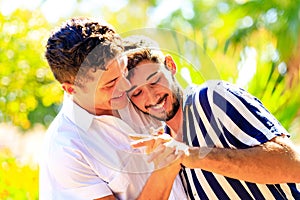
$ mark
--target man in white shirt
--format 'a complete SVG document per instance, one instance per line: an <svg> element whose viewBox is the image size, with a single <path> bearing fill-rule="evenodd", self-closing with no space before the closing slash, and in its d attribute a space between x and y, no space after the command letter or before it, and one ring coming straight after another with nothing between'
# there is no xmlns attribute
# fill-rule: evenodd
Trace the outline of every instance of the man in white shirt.
<svg viewBox="0 0 300 200"><path fill-rule="evenodd" d="M50 126L46 134L45 142L40 165L40 199L136 199L153 198L186 199L180 180L176 173L180 168L178 163L166 168L153 172L153 166L149 164L138 150L133 150L130 146L130 140L127 135L134 132L128 125L119 118L117 110L125 107L128 103L125 91L130 88L130 83L126 80L127 70L127 56L122 56L123 48L121 40L110 25L103 21L86 18L74 18L69 20L50 36L47 43L46 58L56 79L60 82L65 93L63 105L61 110ZM162 184L169 185L168 181L174 182L173 186L166 188L161 187Z"/></svg>

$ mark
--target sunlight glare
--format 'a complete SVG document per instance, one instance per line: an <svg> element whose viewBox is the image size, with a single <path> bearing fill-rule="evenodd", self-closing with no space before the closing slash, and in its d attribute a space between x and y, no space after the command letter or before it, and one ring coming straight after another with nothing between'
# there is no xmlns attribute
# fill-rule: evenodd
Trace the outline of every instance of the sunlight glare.
<svg viewBox="0 0 300 200"><path fill-rule="evenodd" d="M166 18L173 12L178 9L184 4L184 0L164 0L166 1L162 1L155 9L151 10L149 10L149 15L152 16L149 21L149 25L154 26L156 26L162 20Z"/></svg>
<svg viewBox="0 0 300 200"><path fill-rule="evenodd" d="M181 77L187 82L187 84L191 85L193 83L192 80L189 69L187 67L183 67L180 72Z"/></svg>
<svg viewBox="0 0 300 200"><path fill-rule="evenodd" d="M7 0L2 0L4 1L0 1L0 11L4 16L8 16L9 15L16 10L16 9L21 8L32 10L36 9L39 5L41 2L41 0L25 0L27 1L19 0L15 0L11 1Z"/></svg>
<svg viewBox="0 0 300 200"><path fill-rule="evenodd" d="M44 2L42 6L41 5L41 10L46 18L49 22L53 23L57 21L61 18L67 17L71 15L75 9L76 4L76 0L63 0L65 1L57 0L49 0L45 2Z"/></svg>
<svg viewBox="0 0 300 200"><path fill-rule="evenodd" d="M241 60L238 64L238 68L239 72L238 77L235 83L241 87L246 87L247 85L252 79L256 72L256 65L257 65L256 61L257 53L255 49L255 48L247 46L248 47L245 47L241 54Z"/></svg>

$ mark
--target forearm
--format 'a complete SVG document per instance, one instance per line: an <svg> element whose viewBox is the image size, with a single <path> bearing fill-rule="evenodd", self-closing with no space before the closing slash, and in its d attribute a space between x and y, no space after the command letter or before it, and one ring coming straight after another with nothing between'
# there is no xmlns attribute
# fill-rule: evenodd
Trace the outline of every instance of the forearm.
<svg viewBox="0 0 300 200"><path fill-rule="evenodd" d="M199 148L194 148L190 149L190 155L185 157L183 164L191 168L199 168L233 178L252 182L269 184L274 183L300 182L300 158L298 153L294 149L292 145L285 142L279 137L262 145L246 149L209 148L205 147Z"/></svg>
<svg viewBox="0 0 300 200"><path fill-rule="evenodd" d="M170 166L154 171L149 178L146 183L141 193L138 198L138 200L142 200L146 199L149 200L154 199L152 200L161 199L168 199L170 195L174 181L180 169L179 163L176 163L176 166Z"/></svg>

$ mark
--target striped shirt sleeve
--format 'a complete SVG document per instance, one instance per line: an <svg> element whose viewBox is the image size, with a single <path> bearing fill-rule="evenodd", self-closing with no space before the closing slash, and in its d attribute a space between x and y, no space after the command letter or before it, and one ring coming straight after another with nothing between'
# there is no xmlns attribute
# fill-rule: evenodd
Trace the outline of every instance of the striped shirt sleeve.
<svg viewBox="0 0 300 200"><path fill-rule="evenodd" d="M243 89L226 82L218 81L213 81L208 83L208 97L211 104L213 113L220 128L225 137L235 139L246 145L251 146L262 144L277 136L284 134L289 135L280 123L276 119L264 106L257 98L253 96Z"/></svg>

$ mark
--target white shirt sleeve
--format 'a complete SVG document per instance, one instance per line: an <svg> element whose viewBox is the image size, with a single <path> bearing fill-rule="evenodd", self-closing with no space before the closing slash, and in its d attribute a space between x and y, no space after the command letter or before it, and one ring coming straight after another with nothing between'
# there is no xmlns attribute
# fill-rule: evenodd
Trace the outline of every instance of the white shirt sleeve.
<svg viewBox="0 0 300 200"><path fill-rule="evenodd" d="M70 140L71 145L57 146L51 149L51 156L49 160L49 172L53 175L52 180L57 183L55 185L56 195L56 199L92 199L104 197L112 194L112 193L106 182L101 179L92 168L85 157L85 154L80 151L80 145L75 141Z"/></svg>
<svg viewBox="0 0 300 200"><path fill-rule="evenodd" d="M100 183L83 187L78 188L66 189L60 191L56 197L55 195L55 199L72 199L81 200L94 199L101 198L107 196L112 195L111 191L108 189L106 183L102 182L103 183Z"/></svg>

